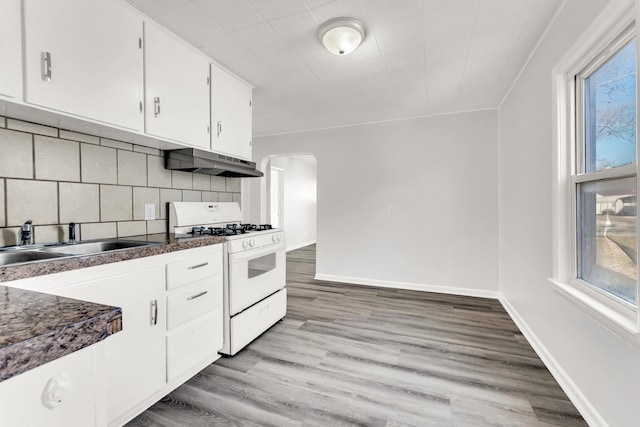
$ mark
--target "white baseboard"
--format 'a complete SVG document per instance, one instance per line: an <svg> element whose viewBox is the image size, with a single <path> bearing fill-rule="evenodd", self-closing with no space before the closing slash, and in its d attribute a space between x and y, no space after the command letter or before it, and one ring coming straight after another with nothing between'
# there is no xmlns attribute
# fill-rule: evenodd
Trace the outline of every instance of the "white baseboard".
<svg viewBox="0 0 640 427"><path fill-rule="evenodd" d="M590 427L610 427L603 418L595 407L591 404L583 393L535 334L516 310L502 294L499 299L501 303L518 328L523 334L548 369L564 391L583 417Z"/></svg>
<svg viewBox="0 0 640 427"><path fill-rule="evenodd" d="M286 252L287 252L298 249L314 244L316 244L316 240L313 240L294 245L291 246L287 245Z"/></svg>
<svg viewBox="0 0 640 427"><path fill-rule="evenodd" d="M467 296L500 299L501 294L497 291L483 290L469 288L453 287L434 285L423 284L407 282L387 281L381 280L322 274L316 274L315 279L334 282L390 288L412 290L458 295Z"/></svg>

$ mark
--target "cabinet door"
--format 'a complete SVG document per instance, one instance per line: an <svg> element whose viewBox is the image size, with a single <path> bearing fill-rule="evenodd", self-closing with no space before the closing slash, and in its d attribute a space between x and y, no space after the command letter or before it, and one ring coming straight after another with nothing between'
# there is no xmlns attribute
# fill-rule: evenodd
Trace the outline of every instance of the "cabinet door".
<svg viewBox="0 0 640 427"><path fill-rule="evenodd" d="M209 125L209 65L206 59L154 25L145 22L144 28L145 38L144 58L145 64L145 98L146 102L145 119L145 130L147 134L202 148L208 149L210 144Z"/></svg>
<svg viewBox="0 0 640 427"><path fill-rule="evenodd" d="M142 20L130 10L115 1L95 0L24 0L24 54L25 102L136 131L142 130L143 117L140 107L142 99L142 50L140 44L142 33Z"/></svg>
<svg viewBox="0 0 640 427"><path fill-rule="evenodd" d="M0 57L4 59L0 61L0 96L12 98L20 98L21 88L21 77L20 79L21 67L20 4L20 0L4 0L0 5Z"/></svg>
<svg viewBox="0 0 640 427"><path fill-rule="evenodd" d="M211 69L212 82L211 87L211 104L212 142L211 147L213 151L249 160L251 159L252 104L252 89L217 66L212 64Z"/></svg>
<svg viewBox="0 0 640 427"><path fill-rule="evenodd" d="M166 362L164 327L166 320L166 306L164 302L164 268L161 266L135 272L109 277L56 289L49 293L93 302L121 307L123 315L123 330L105 340L105 356L107 376L107 416L110 423L116 420L164 386Z"/></svg>
<svg viewBox="0 0 640 427"><path fill-rule="evenodd" d="M19 427L48 426L94 426L99 418L98 425L103 425L104 420L100 419L102 390L104 377L96 370L96 361L100 358L99 354L101 343L97 343L4 381L0 382L0 424L4 426Z"/></svg>

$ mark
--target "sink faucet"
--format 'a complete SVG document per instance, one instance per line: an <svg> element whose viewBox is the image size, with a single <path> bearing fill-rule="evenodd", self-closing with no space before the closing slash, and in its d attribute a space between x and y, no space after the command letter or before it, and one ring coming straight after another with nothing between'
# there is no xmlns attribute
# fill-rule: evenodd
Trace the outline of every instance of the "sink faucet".
<svg viewBox="0 0 640 427"><path fill-rule="evenodd" d="M32 220L27 220L22 226L19 232L20 238L20 244L23 245L29 245L33 243L32 240Z"/></svg>
<svg viewBox="0 0 640 427"><path fill-rule="evenodd" d="M76 244L76 232L75 234L76 229L75 228L76 224L74 222L70 222L72 223L69 223L69 238L68 243L71 244Z"/></svg>

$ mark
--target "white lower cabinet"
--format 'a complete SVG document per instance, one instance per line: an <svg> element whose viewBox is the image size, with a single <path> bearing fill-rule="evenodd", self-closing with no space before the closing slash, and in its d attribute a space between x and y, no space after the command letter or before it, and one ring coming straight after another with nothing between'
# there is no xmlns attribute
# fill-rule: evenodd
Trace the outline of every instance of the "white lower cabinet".
<svg viewBox="0 0 640 427"><path fill-rule="evenodd" d="M104 371L96 363L101 357L103 343L98 343L11 378L0 383L0 426L77 426L88 427L105 425L104 396Z"/></svg>
<svg viewBox="0 0 640 427"><path fill-rule="evenodd" d="M123 414L129 414L137 408L138 404L151 396L165 385L164 376L166 364L164 346L164 273L162 265L130 273L104 278L56 289L50 293L62 296L93 302L122 307L123 330L105 340L105 356L108 372L106 387L107 418L110 424L119 425Z"/></svg>
<svg viewBox="0 0 640 427"><path fill-rule="evenodd" d="M218 245L209 247L198 256L193 256L167 264L167 352L167 382L171 383L185 376L190 377L219 357L217 352L223 347L223 308L222 304L223 287L222 248Z"/></svg>
<svg viewBox="0 0 640 427"><path fill-rule="evenodd" d="M123 329L99 343L0 383L0 426L8 419L18 421L6 425L19 426L45 425L54 426L119 426L123 425L218 358L223 343L222 292L222 245L212 245L89 268L9 282L3 284L122 308ZM73 386L68 399L54 411L41 409L39 405L43 385L60 371L67 372ZM96 369L96 360L103 361L101 371ZM96 350L101 350L100 357L93 355Z"/></svg>

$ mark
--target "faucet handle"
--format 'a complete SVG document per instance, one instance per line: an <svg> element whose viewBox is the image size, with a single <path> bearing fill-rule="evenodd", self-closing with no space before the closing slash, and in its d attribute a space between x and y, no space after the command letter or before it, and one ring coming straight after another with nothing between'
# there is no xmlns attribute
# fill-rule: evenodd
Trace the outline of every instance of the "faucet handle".
<svg viewBox="0 0 640 427"><path fill-rule="evenodd" d="M69 243L76 243L76 225L74 222L70 222L69 225Z"/></svg>

